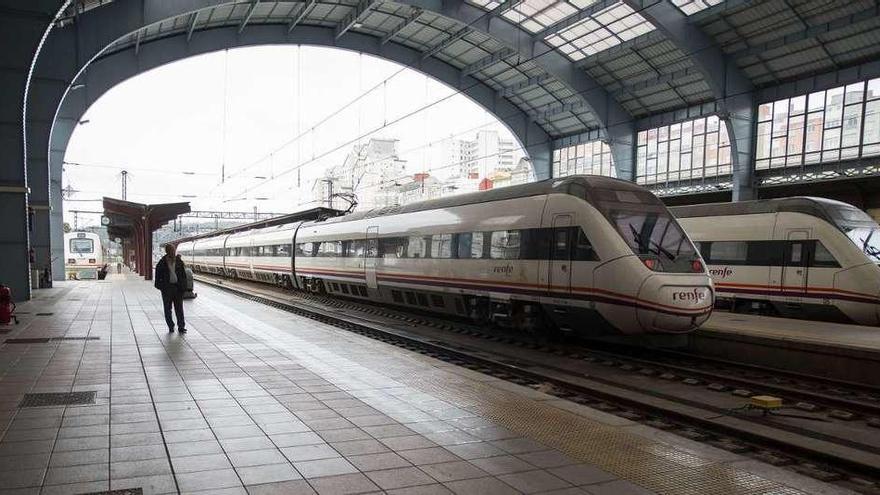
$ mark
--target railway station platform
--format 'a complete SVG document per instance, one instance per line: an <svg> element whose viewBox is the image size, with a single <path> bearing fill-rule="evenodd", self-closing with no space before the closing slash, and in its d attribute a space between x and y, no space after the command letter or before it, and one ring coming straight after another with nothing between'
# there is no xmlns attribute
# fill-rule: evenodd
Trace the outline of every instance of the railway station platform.
<svg viewBox="0 0 880 495"><path fill-rule="evenodd" d="M0 494L90 493L128 489L127 493L296 494L388 493L393 494L495 494L540 493L609 495L670 494L848 494L841 488L536 391L198 284L198 299L185 301L188 334L167 333L158 292L134 275L112 275L105 281L64 282L19 306L21 323L0 336Z"/></svg>
<svg viewBox="0 0 880 495"><path fill-rule="evenodd" d="M714 356L736 361L808 373L861 383L880 385L880 327L876 327L731 313L722 311L715 311L707 322L690 337L690 347L700 354Z"/></svg>

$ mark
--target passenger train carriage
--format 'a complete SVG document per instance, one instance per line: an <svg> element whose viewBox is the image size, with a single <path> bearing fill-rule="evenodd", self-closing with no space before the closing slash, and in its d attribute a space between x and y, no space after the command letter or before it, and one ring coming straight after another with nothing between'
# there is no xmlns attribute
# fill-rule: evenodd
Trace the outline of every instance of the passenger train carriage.
<svg viewBox="0 0 880 495"><path fill-rule="evenodd" d="M675 207L671 210L700 249L714 281L719 303L736 311L750 312L870 325L880 325L880 227L865 213L849 204L821 198L793 197L788 198Z"/></svg>
<svg viewBox="0 0 880 495"><path fill-rule="evenodd" d="M97 279L99 270L104 264L102 247L100 237L96 234L89 232L70 232L64 234L65 264L66 279Z"/></svg>
<svg viewBox="0 0 880 495"><path fill-rule="evenodd" d="M651 193L632 183L598 176L578 176L357 213L318 222L297 223L180 243L179 250L197 271L273 283L292 288L460 316L486 323L534 331L552 329L592 335L690 332L708 318L713 305L713 288L698 252L663 204Z"/></svg>

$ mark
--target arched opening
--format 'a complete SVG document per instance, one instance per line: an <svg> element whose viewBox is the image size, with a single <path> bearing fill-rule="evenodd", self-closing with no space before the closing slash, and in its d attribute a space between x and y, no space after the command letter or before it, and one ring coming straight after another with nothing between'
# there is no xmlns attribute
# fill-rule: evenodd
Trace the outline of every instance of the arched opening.
<svg viewBox="0 0 880 495"><path fill-rule="evenodd" d="M236 212L228 218L194 218L171 227L184 231L222 226L237 218L250 221L248 214L288 213L318 205L346 209L356 200L356 209L381 207L531 181L536 178L525 148L505 123L475 101L425 73L371 55L326 47L295 45L268 45L210 52L163 65L130 78L108 89L81 115L64 150L61 181L65 229L99 227L100 197L111 196L147 203L189 201L196 212ZM67 98L76 97L83 88L73 87Z"/></svg>

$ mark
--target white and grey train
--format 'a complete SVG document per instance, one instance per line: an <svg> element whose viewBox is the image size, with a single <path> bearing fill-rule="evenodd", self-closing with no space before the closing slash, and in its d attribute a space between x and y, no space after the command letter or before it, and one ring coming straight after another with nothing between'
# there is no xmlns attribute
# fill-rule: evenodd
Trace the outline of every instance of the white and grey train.
<svg viewBox="0 0 880 495"><path fill-rule="evenodd" d="M864 212L846 203L814 197L793 197L787 198L675 207L671 210L699 248L714 281L718 304L740 312L749 312L869 325L880 325L880 226Z"/></svg>
<svg viewBox="0 0 880 495"><path fill-rule="evenodd" d="M692 331L708 318L714 303L712 282L695 247L661 201L645 189L625 181L596 176L575 176L363 212L316 222L295 223L181 242L178 251L196 271L281 285L285 287L453 315L529 331L563 331L595 336L612 334L681 333Z"/></svg>

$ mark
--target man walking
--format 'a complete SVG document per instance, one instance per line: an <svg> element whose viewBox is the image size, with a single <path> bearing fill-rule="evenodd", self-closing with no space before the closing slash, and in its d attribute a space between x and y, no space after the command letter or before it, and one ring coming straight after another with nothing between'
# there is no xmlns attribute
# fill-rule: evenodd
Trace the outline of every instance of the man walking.
<svg viewBox="0 0 880 495"><path fill-rule="evenodd" d="M166 255L161 258L156 266L154 281L155 287L161 291L163 302L165 319L170 332L174 332L175 325L172 316L171 309L173 304L180 335L186 333L183 305L183 295L185 290L186 280L185 268L182 259L176 254L174 245L166 243L165 248Z"/></svg>

